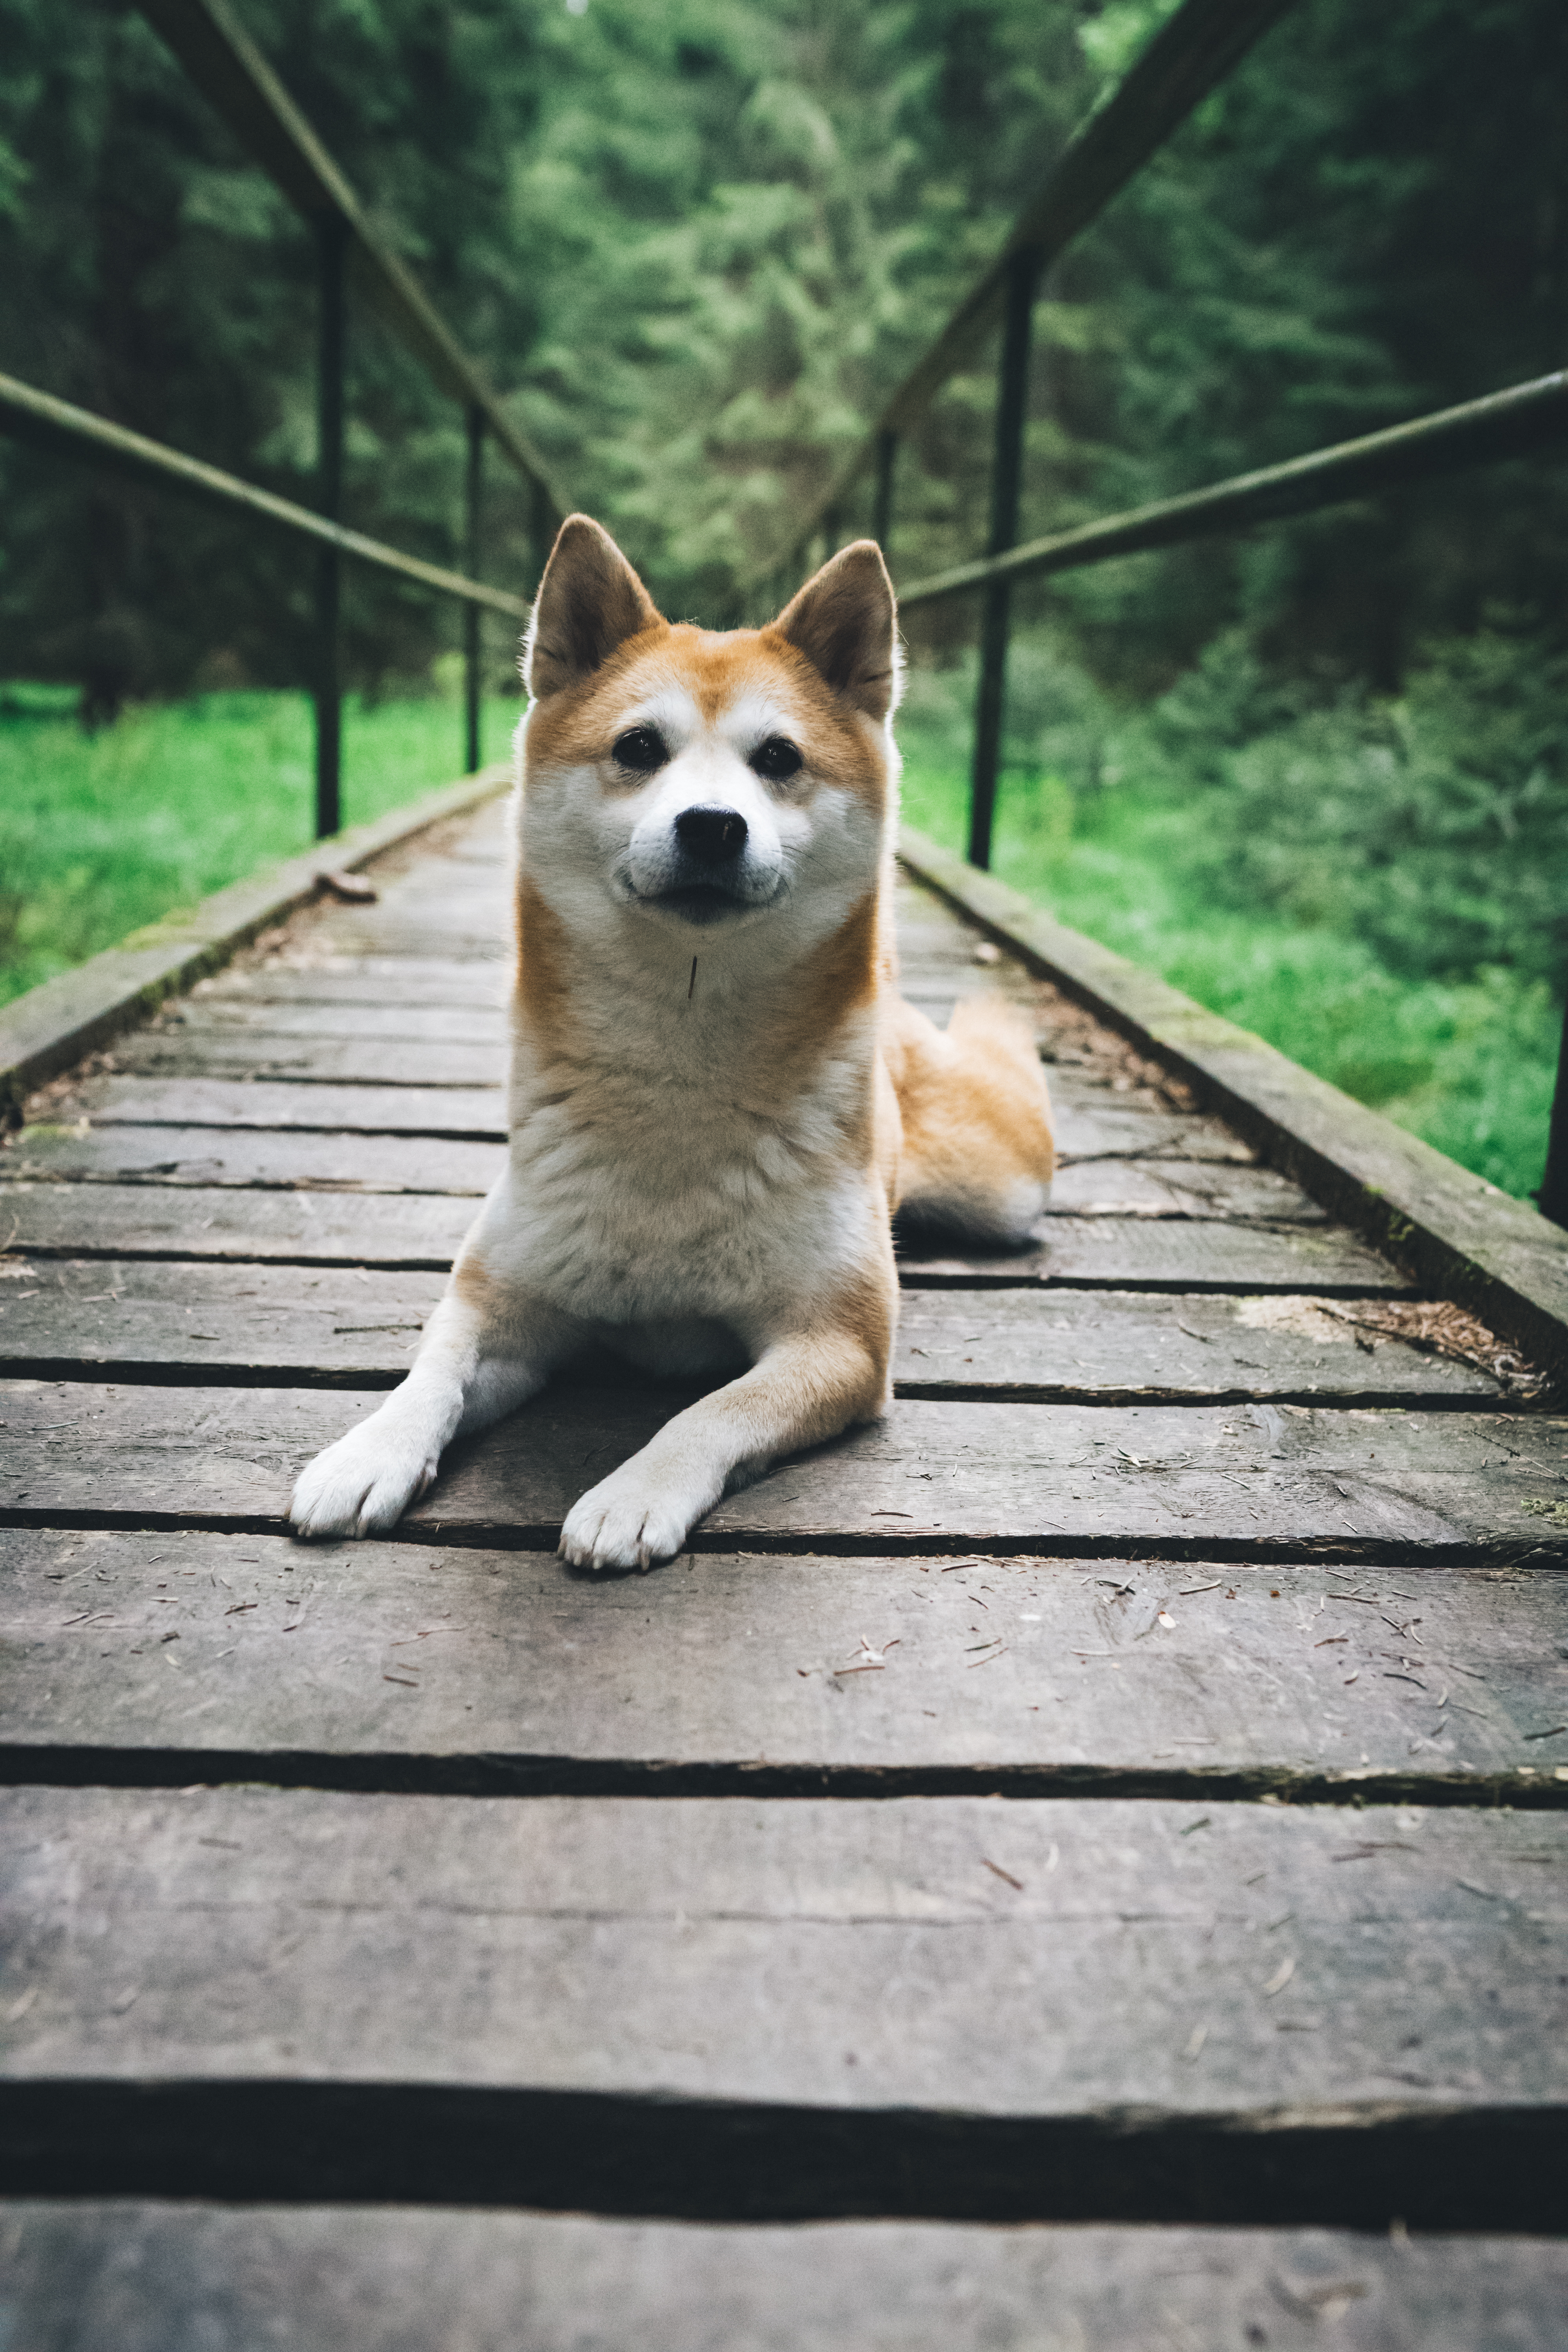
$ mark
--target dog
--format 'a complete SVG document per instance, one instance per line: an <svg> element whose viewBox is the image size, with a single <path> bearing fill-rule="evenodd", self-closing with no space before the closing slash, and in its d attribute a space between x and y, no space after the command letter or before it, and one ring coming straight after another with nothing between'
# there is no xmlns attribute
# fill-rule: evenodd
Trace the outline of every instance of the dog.
<svg viewBox="0 0 1568 2352"><path fill-rule="evenodd" d="M521 1405L564 1363L605 1344L651 1373L725 1381L667 1423L643 1449L582 1496L564 1518L560 1553L584 1570L635 1570L677 1554L704 1513L783 1458L885 1411L899 1300L891 1228L895 1212L995 1244L1021 1243L1043 1207L1055 1160L1047 1088L1026 1021L994 998L960 1003L945 1034L897 995L893 894L899 761L890 727L900 679L893 590L876 542L861 540L834 555L766 627L720 633L667 622L608 533L575 514L557 536L523 641L529 709L517 733L517 929L508 1163L464 1244L406 1380L369 1419L316 1457L298 1481L290 1517L303 1538L362 1537L387 1530L434 1479L444 1448Z"/></svg>

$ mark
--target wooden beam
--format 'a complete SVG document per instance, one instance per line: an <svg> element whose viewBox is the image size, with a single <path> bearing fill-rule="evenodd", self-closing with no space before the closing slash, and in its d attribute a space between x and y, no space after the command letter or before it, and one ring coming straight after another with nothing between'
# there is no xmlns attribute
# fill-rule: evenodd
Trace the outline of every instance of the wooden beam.
<svg viewBox="0 0 1568 2352"><path fill-rule="evenodd" d="M380 569L390 571L442 593L526 620L531 609L528 601L421 560L345 527L325 516L8 376L0 373L0 429L82 458L85 455L114 468L225 507L238 509Z"/></svg>

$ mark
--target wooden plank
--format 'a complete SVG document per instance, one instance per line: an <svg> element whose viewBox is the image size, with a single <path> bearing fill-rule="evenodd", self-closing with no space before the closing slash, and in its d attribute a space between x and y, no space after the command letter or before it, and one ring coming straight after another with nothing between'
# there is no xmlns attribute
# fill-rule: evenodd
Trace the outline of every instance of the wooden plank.
<svg viewBox="0 0 1568 2352"><path fill-rule="evenodd" d="M0 2182L9 2193L382 2197L778 2219L850 2212L998 2217L1553 2229L1568 2140L1568 2044L1555 1958L1568 1867L1568 1816L1468 1809L1343 1809L1215 1805L1199 1834L1189 1806L1152 1801L466 1800L321 1791L23 1790L2 1801L12 2029L0 2118ZM1341 1855L1373 1846L1376 1879Z"/></svg>
<svg viewBox="0 0 1568 2352"><path fill-rule="evenodd" d="M510 989L510 976L468 961L398 957L332 958L312 956L303 937L279 955L253 964L237 963L192 991L195 1002L303 1003L368 1004L411 1003L490 1008L504 1003Z"/></svg>
<svg viewBox="0 0 1568 2352"><path fill-rule="evenodd" d="M296 1083L353 1084L464 1088L502 1087L506 1076L507 1050L501 1045L416 1044L392 1042L279 1037L267 1034L191 1033L175 1028L135 1034L120 1043L116 1057L121 1069L134 1072L288 1080Z"/></svg>
<svg viewBox="0 0 1568 2352"><path fill-rule="evenodd" d="M328 1188L382 1193L447 1193L482 1197L499 1178L507 1160L504 1145L423 1136L210 1128L98 1126L88 1130L36 1126L24 1129L0 1161L0 1207L11 1183L39 1181L73 1189L82 1183L178 1187Z"/></svg>
<svg viewBox="0 0 1568 2352"><path fill-rule="evenodd" d="M1075 1160L1058 1171L1046 1211L1047 1221L1066 1217L1163 1217L1264 1224L1327 1227L1327 1215L1297 1184L1264 1168L1203 1162L1144 1161L1116 1158Z"/></svg>
<svg viewBox="0 0 1568 2352"><path fill-rule="evenodd" d="M193 1039L258 1035L272 1039L310 1038L505 1045L510 1033L507 1012L500 1005L451 1005L408 1003L375 1005L308 1002L261 1003L216 996L184 1001L178 1009L165 1014L160 1025L164 1034L178 1028Z"/></svg>
<svg viewBox="0 0 1568 2352"><path fill-rule="evenodd" d="M373 907L361 911L341 908L321 916L319 929L312 927L311 944L318 953L355 957L390 955L464 960L475 963L509 964L515 956L513 928L509 913L466 913L458 906L444 909L420 908L406 912Z"/></svg>
<svg viewBox="0 0 1568 2352"><path fill-rule="evenodd" d="M0 1104L20 1104L37 1086L113 1037L165 998L226 961L245 942L313 897L325 852L320 847L216 893L191 913L176 914L131 935L125 941L34 990L0 1011ZM396 844L494 795L505 785L506 771L493 767L336 839L330 854L341 863L361 866Z"/></svg>
<svg viewBox="0 0 1568 2352"><path fill-rule="evenodd" d="M382 1541L304 1551L281 1536L135 1532L0 1530L5 1781L153 1786L235 1780L451 1794L1115 1794L1214 1799L1439 1801L1524 1805L1568 1800L1568 1738L1542 1740L1568 1703L1568 1577L1531 1571L1153 1562L925 1557L704 1552L659 1579L582 1580L544 1553Z"/></svg>
<svg viewBox="0 0 1568 2352"><path fill-rule="evenodd" d="M473 1202L457 1195L355 1193L351 1200L331 1192L247 1192L224 1187L35 1183L12 1180L4 1186L0 1244L21 1252L122 1256L134 1255L394 1266L448 1266L472 1220ZM905 1285L921 1287L1007 1288L1064 1286L1174 1291L1310 1292L1344 1297L1397 1295L1411 1287L1384 1260L1335 1231L1235 1226L1205 1220L1062 1218L1044 1220L1045 1243L1028 1253L934 1255L906 1248L900 1264Z"/></svg>
<svg viewBox="0 0 1568 2352"><path fill-rule="evenodd" d="M139 1077L116 1075L89 1079L51 1109L58 1124L68 1125L84 1117L95 1125L282 1129L458 1137L500 1143L506 1139L506 1100L503 1087L439 1087L295 1084L205 1077Z"/></svg>
<svg viewBox="0 0 1568 2352"><path fill-rule="evenodd" d="M1390 1263L1340 1229L1238 1224L1195 1219L1047 1217L1040 1222L1038 1245L1022 1253L959 1250L932 1235L910 1233L901 1239L900 1271L905 1286L1006 1288L1032 1286L1179 1291L1311 1292L1341 1297L1405 1293L1413 1286Z"/></svg>
<svg viewBox="0 0 1568 2352"><path fill-rule="evenodd" d="M1394 1255L1416 1276L1521 1344L1527 1355L1559 1370L1568 1369L1568 1234L1274 1050L1110 950L1060 924L1016 893L906 828L900 847L904 862L1043 977L1058 983L1194 1086L1203 1099L1329 1208Z"/></svg>
<svg viewBox="0 0 1568 2352"><path fill-rule="evenodd" d="M1399 1559L1409 1562L1561 1557L1560 1518L1568 1512L1567 1423L1551 1416L1233 1406L1121 1406L896 1402L883 1421L782 1466L710 1512L696 1539L700 1546L868 1551L897 1544L931 1552L959 1547L1078 1557ZM296 1470L380 1400L336 1389L124 1386L0 1381L0 1512L14 1523L157 1526L195 1517L210 1525L279 1526ZM684 1393L561 1382L470 1445L453 1449L435 1486L401 1523L406 1536L551 1546L574 1497L647 1441Z"/></svg>
<svg viewBox="0 0 1568 2352"><path fill-rule="evenodd" d="M1568 2295L1568 2250L1559 2242L1524 2237L1383 2239L1358 2233L859 2221L745 2228L634 2221L578 2215L337 2206L260 2210L216 2205L23 2200L0 2209L19 2345L87 2352L196 2352L208 2346L332 2344L337 2352L426 2352L436 2344L471 2352L581 2352L586 2341L666 2352L984 2352L1069 2345L1083 2352L1173 2345L1272 2346L1276 2352L1318 2352L1326 2335L1349 2352L1549 2352Z"/></svg>
<svg viewBox="0 0 1568 2352"><path fill-rule="evenodd" d="M293 1082L247 1081L207 1076L139 1076L117 1072L86 1078L52 1100L48 1115L58 1123L192 1125L295 1128L474 1135L489 1141L505 1138L505 1090L499 1086L479 1087L317 1084L307 1091ZM1162 1113L1107 1101L1101 1089L1057 1081L1052 1085L1058 1145L1064 1161L1116 1159L1250 1164L1252 1150L1216 1122L1178 1113Z"/></svg>
<svg viewBox="0 0 1568 2352"><path fill-rule="evenodd" d="M342 1195L334 1192L242 1191L238 1189L10 1183L0 1195L5 1215L0 1238L11 1249L79 1256L142 1255L257 1263L281 1259L308 1264L447 1270L476 1212L468 1197L442 1194Z"/></svg>
<svg viewBox="0 0 1568 2352"><path fill-rule="evenodd" d="M499 1144L352 1129L336 1133L300 1129L268 1131L251 1125L231 1128L98 1124L84 1132L79 1126L35 1124L20 1131L0 1162L0 1183L30 1181L331 1186L385 1192L488 1192L504 1167L504 1150ZM1143 1162L1118 1160L1079 1161L1060 1172L1053 1190L1046 1218L1152 1218L1324 1226L1325 1215L1297 1186L1266 1170L1206 1163Z"/></svg>
<svg viewBox="0 0 1568 2352"><path fill-rule="evenodd" d="M1372 1334L1326 1303L1310 1299L1082 1291L972 1293L910 1289L902 1297L894 1369L901 1393L944 1395L972 1391L1057 1402L1087 1397L1131 1402L1166 1398L1343 1400L1349 1402L1496 1400L1499 1386L1488 1372Z"/></svg>
<svg viewBox="0 0 1568 2352"><path fill-rule="evenodd" d="M94 1259L6 1264L0 1287L0 1365L14 1376L69 1377L79 1365L98 1366L107 1379L317 1379L344 1385L391 1385L405 1372L421 1328L446 1286L441 1273L251 1265L239 1272L227 1264Z"/></svg>
<svg viewBox="0 0 1568 2352"><path fill-rule="evenodd" d="M968 1293L937 1290L905 1293L893 1370L900 1395L983 1394L1040 1401L1155 1402L1163 1399L1337 1401L1352 1403L1496 1402L1500 1384L1487 1372L1364 1329L1326 1301L1068 1291ZM437 1273L252 1265L240 1279L229 1265L181 1260L15 1260L0 1265L0 1366L14 1376L69 1377L84 1363L114 1379L326 1379L336 1384L378 1386L402 1377L419 1329L444 1286Z"/></svg>

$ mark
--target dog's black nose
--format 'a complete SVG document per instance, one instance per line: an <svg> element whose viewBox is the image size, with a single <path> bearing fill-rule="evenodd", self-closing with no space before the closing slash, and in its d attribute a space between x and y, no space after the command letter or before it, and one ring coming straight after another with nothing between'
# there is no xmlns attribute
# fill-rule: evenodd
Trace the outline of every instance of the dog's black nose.
<svg viewBox="0 0 1568 2352"><path fill-rule="evenodd" d="M699 805L683 810L675 820L675 832L683 850L708 864L728 863L737 858L744 848L748 834L747 822L738 810L721 805Z"/></svg>

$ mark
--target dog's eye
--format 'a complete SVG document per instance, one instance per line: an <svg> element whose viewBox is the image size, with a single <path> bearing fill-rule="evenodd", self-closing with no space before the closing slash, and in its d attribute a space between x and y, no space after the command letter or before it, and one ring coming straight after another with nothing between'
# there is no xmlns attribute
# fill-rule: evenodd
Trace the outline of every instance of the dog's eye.
<svg viewBox="0 0 1568 2352"><path fill-rule="evenodd" d="M795 775L804 765L802 756L794 744L781 735L765 739L750 756L749 763L756 774L768 781L782 782Z"/></svg>
<svg viewBox="0 0 1568 2352"><path fill-rule="evenodd" d="M619 765L639 773L651 773L666 763L669 757L668 747L657 730L647 727L637 727L624 732L614 744L614 757Z"/></svg>

